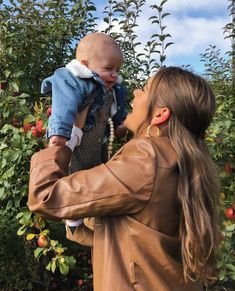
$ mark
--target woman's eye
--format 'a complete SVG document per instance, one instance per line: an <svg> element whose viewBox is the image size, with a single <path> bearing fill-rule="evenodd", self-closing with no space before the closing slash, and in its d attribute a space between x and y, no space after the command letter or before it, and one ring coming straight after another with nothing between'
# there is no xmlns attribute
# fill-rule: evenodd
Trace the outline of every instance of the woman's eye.
<svg viewBox="0 0 235 291"><path fill-rule="evenodd" d="M142 91L144 91L144 86L140 85L136 88Z"/></svg>
<svg viewBox="0 0 235 291"><path fill-rule="evenodd" d="M140 90L145 91L146 83L146 82L142 83L140 86Z"/></svg>

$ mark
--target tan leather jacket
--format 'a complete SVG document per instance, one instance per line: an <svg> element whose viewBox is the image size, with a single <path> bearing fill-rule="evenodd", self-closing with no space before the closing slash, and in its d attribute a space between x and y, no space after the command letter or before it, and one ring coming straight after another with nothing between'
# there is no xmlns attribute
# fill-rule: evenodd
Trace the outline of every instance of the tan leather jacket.
<svg viewBox="0 0 235 291"><path fill-rule="evenodd" d="M95 224L93 244L94 291L127 291L131 290L150 291L195 291L202 290L200 285L192 282L184 282L180 252L179 227L179 210L177 202L177 158L175 152L167 138L137 138L132 140L116 153L112 159L106 163L89 170L81 171L66 177L71 151L65 147L48 148L37 153L32 157L28 205L31 210L45 217L53 219L76 219L91 216L95 216Z"/></svg>

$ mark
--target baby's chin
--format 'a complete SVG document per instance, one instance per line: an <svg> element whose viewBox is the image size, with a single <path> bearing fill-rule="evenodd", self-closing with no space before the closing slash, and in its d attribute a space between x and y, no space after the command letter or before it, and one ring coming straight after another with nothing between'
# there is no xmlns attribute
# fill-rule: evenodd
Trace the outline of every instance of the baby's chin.
<svg viewBox="0 0 235 291"><path fill-rule="evenodd" d="M115 82L105 82L105 85L107 89L109 89L113 88L113 87L115 84Z"/></svg>

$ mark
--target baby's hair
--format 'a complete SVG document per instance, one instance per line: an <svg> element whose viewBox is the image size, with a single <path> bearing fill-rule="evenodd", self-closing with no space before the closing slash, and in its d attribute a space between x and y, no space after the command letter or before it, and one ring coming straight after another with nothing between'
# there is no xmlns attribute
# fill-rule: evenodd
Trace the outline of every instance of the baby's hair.
<svg viewBox="0 0 235 291"><path fill-rule="evenodd" d="M105 46L108 46L118 50L121 54L122 54L121 50L118 44L114 39L107 35L103 33L101 33L95 32L97 33L92 33L87 35L83 38L81 40L77 46L76 51L76 59L80 59L84 57L86 58L90 58L96 50L96 49L101 48Z"/></svg>
<svg viewBox="0 0 235 291"><path fill-rule="evenodd" d="M215 111L216 104L215 97L211 88L207 82L201 77L189 71L176 67L168 67L166 68L161 68L155 76L151 84L150 95L149 116L152 116L155 107L169 107L171 114L166 132L177 154L178 160L179 175L177 192L181 210L180 235L182 242L181 246L184 274L185 278L205 281L214 278L215 264L215 258L219 240L218 217L219 184L215 166L209 154L204 138L206 130L211 122Z"/></svg>

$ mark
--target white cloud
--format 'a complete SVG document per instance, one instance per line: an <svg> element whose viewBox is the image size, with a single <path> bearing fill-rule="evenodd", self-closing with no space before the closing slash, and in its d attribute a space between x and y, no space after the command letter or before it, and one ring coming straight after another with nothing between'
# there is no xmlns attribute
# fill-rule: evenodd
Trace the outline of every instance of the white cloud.
<svg viewBox="0 0 235 291"><path fill-rule="evenodd" d="M228 50L230 45L230 41L224 39L223 30L222 28L225 24L224 19L222 18L211 19L187 17L183 19L169 18L167 23L168 31L170 32L175 43L173 46L169 47L168 51L169 55L188 55L193 54L197 52L203 52L210 44L215 45L223 51Z"/></svg>
<svg viewBox="0 0 235 291"><path fill-rule="evenodd" d="M205 12L206 11L212 12L213 11L219 11L227 9L227 7L229 3L227 0L168 0L164 5L165 9L169 10L172 12L183 12L187 11L187 13L190 11L201 10ZM147 3L151 5L155 4L159 5L161 1L151 0L147 0Z"/></svg>
<svg viewBox="0 0 235 291"><path fill-rule="evenodd" d="M209 45L214 45L223 52L230 50L230 39L224 39L223 30L222 28L230 21L227 10L228 1L216 0L206 1L208 0L167 0L164 11L171 14L164 19L164 25L166 25L166 32L171 34L172 38L166 39L169 41L174 41L173 45L168 47L166 52L168 60L178 63L182 60L181 64L185 63L184 60L187 59L189 64L191 59L193 64L200 62L200 54L204 52ZM147 0L147 5L142 8L142 13L138 21L138 25L136 32L139 41L144 44L149 40L151 35L159 32L159 28L157 24L151 24L148 18L153 15L153 10L149 8L150 4L159 4L161 1L151 0ZM105 27L104 23L100 22L99 29L103 29ZM137 51L141 50L140 46ZM117 26L115 30L119 30ZM206 12L208 12L208 18Z"/></svg>

